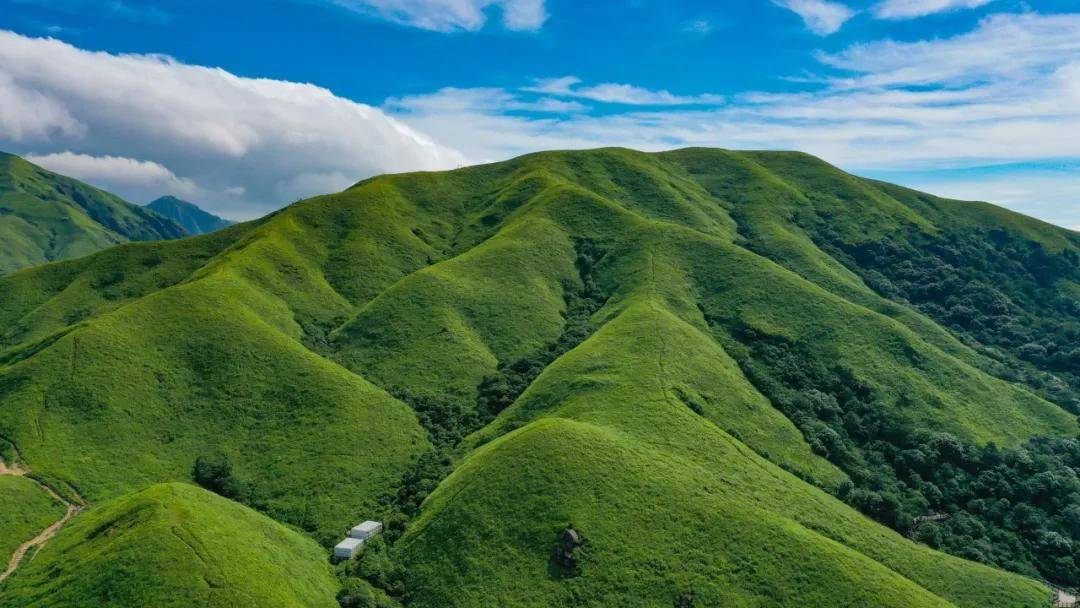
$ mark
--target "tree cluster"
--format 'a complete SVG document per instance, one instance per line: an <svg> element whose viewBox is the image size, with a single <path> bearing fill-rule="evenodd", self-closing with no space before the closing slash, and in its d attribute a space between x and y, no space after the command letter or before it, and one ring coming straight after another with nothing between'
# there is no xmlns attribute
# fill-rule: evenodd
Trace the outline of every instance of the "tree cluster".
<svg viewBox="0 0 1080 608"><path fill-rule="evenodd" d="M851 480L836 491L839 497L873 518L934 547L959 556L1073 587L1080 581L1080 439L1036 439L1017 449L974 445L948 433L919 430L907 424L865 384L859 381L849 369L821 364L808 349L784 337L767 335L743 326L735 335L749 350L740 362L749 379L800 428L812 448L844 470ZM939 521L918 520L933 513L947 516Z"/></svg>
<svg viewBox="0 0 1080 608"><path fill-rule="evenodd" d="M1000 229L953 231L930 237L920 233L851 245L826 227L818 231L823 248L861 276L866 284L885 297L908 303L948 328L996 363L987 370L1009 381L1024 382L1042 396L1075 413L1080 413L1080 297L1062 286L1080 284L1080 256L1072 249L1049 253L1043 246Z"/></svg>

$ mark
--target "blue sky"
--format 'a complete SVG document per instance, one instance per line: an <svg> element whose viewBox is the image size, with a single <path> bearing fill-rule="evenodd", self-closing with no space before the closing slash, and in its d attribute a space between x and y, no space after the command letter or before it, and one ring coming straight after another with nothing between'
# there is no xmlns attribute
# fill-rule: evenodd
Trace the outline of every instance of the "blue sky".
<svg viewBox="0 0 1080 608"><path fill-rule="evenodd" d="M1075 0L720 0L693 2L638 0L623 2L543 0L264 0L260 1L0 0L0 146L139 201L168 190L233 218L250 218L303 196L330 191L377 172L450 167L505 158L537 149L623 145L651 150L691 145L804 149L849 170L961 198L991 200L1065 226L1080 226L1080 11Z"/></svg>

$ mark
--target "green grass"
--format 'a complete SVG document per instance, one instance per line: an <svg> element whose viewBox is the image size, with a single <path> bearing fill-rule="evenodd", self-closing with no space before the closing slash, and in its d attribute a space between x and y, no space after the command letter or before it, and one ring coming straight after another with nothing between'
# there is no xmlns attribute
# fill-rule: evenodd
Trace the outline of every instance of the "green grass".
<svg viewBox="0 0 1080 608"><path fill-rule="evenodd" d="M368 517L397 518L391 497L411 483L410 496L431 495L392 552L407 567L408 595L416 606L670 605L679 594L693 590L701 606L1045 606L1046 588L1023 578L931 551L866 518L828 494L847 484L846 473L814 451L799 430L743 373L746 328L794 341L815 363L846 370L910 428L949 432L970 443L1015 447L1036 436L1075 437L1076 418L1024 385L999 378L989 351L907 303L872 290L857 269L820 243L823 226L849 240L994 226L1053 251L1077 251L1076 241L1060 230L980 206L925 199L841 172L805 155L692 150L652 155L622 149L540 154L451 172L386 176L364 181L345 192L301 202L263 219L187 240L122 245L89 257L12 273L0 283L0 434L12 439L34 471L101 504L160 481L189 481L195 458L223 454L246 489L239 499L329 545L350 524ZM607 299L591 318L591 336L555 360L493 422L472 415L479 385L500 368L556 343L566 330L567 302L584 287L577 244L586 240L602 253L587 274ZM449 479L415 478L414 462L434 449L410 404L441 413L468 439L439 453L451 460ZM561 579L548 562L558 532L572 521L590 540L580 577ZM1064 278L1055 294L1076 299Z"/></svg>
<svg viewBox="0 0 1080 608"><path fill-rule="evenodd" d="M402 546L414 606L483 606L496 599L510 606L664 606L691 589L702 605L741 606L1045 606L1049 594L1040 584L921 548L879 527L757 457L715 427L703 427L686 414L671 415L675 405L656 402L652 420L670 430L673 441L692 443L691 451L658 449L614 428L561 418L539 420L482 448L468 458L431 498ZM551 553L563 528L571 522L587 540L580 576L564 579L552 570Z"/></svg>
<svg viewBox="0 0 1080 608"><path fill-rule="evenodd" d="M161 215L127 203L115 196L72 179L49 172L18 157L0 153L0 239L5 245L0 255L0 274L50 261L83 256L124 242L175 238L187 234L179 225Z"/></svg>
<svg viewBox="0 0 1080 608"><path fill-rule="evenodd" d="M196 487L180 484L162 484L97 505L80 515L0 587L0 607L62 606L293 607L335 607L336 580L321 548L310 539L255 512Z"/></svg>
<svg viewBox="0 0 1080 608"><path fill-rule="evenodd" d="M0 476L0 569L6 569L10 558L15 550L24 542L30 540L64 516L65 507L56 501L33 480L17 476Z"/></svg>

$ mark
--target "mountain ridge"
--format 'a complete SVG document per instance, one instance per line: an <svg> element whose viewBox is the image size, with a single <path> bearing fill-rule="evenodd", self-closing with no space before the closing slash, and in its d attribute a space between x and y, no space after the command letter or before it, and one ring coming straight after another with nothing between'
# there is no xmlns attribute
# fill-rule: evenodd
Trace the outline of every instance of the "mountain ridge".
<svg viewBox="0 0 1080 608"><path fill-rule="evenodd" d="M1035 581L931 550L898 534L915 516L947 504L957 509L956 522L997 522L918 470L919 461L948 462L963 484L989 470L1016 482L1014 490L986 489L991 498L1029 500L1021 480L1064 471L1077 435L1073 389L1038 384L1059 365L1052 328L1068 333L1077 280L1075 235L1004 212L989 212L860 180L807 155L695 149L656 154L607 149L543 154L449 172L382 176L213 234L172 242L131 244L0 279L0 423L36 472L78 484L91 501L104 501L154 482L190 480L196 458L224 458L233 472L230 497L303 529L326 545L356 519L385 519L388 539L344 572L415 606L548 605L663 605L689 594L705 604L771 602L778 605L1043 606L1049 592ZM964 301L938 303L909 264L861 254L863 245L896 256L917 237L968 246L986 230L1004 232L986 241L1003 258L953 258ZM949 543L966 531L947 521L919 541L1019 572L1068 580L1076 572L1051 560L1040 537L1006 555L1002 538L979 537L980 554L965 554ZM1054 480L1038 526L1063 537L1075 475ZM1007 313L1030 324L1045 354L1039 360L992 328ZM581 558L569 566L552 563L552 547L569 524L586 539ZM1030 282L1052 303L1043 306L1013 295ZM117 364L129 371L121 384L103 381ZM820 565L798 578L808 554ZM125 444L107 440L121 428Z"/></svg>

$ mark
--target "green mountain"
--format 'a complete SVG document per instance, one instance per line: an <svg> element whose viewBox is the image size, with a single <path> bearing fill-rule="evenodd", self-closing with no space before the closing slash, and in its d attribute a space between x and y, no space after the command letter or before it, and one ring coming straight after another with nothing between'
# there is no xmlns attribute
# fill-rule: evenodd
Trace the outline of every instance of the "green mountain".
<svg viewBox="0 0 1080 608"><path fill-rule="evenodd" d="M335 607L337 583L320 547L315 542L262 515L199 488L181 484L161 484L104 503L76 519L45 546L0 595L0 606L115 606L196 607L275 606Z"/></svg>
<svg viewBox="0 0 1080 608"><path fill-rule="evenodd" d="M169 239L185 236L185 231L173 222L157 214L126 202L113 195L73 179L47 171L16 156L0 153L0 240L4 245L0 252L0 274L51 261L83 256L124 242Z"/></svg>
<svg viewBox="0 0 1080 608"><path fill-rule="evenodd" d="M146 208L174 221L181 226L191 235L197 235L216 231L230 226L234 223L204 211L195 204L170 196L163 196L147 204Z"/></svg>
<svg viewBox="0 0 1080 608"><path fill-rule="evenodd" d="M303 201L257 221L180 241L127 244L84 258L0 278L0 430L38 476L58 489L71 484L90 502L67 536L118 498L162 481L193 481L330 544L361 519L383 519L388 531L357 560L338 568L342 605L477 606L1047 606L1051 591L1031 576L1075 586L1080 546L1080 448L1076 424L1080 290L1080 235L980 203L950 201L852 176L807 155L695 149L657 154L608 149L544 153L453 172L378 176L338 194ZM122 579L107 560L84 569L73 560L64 580ZM35 588L37 564L9 578L9 588Z"/></svg>

